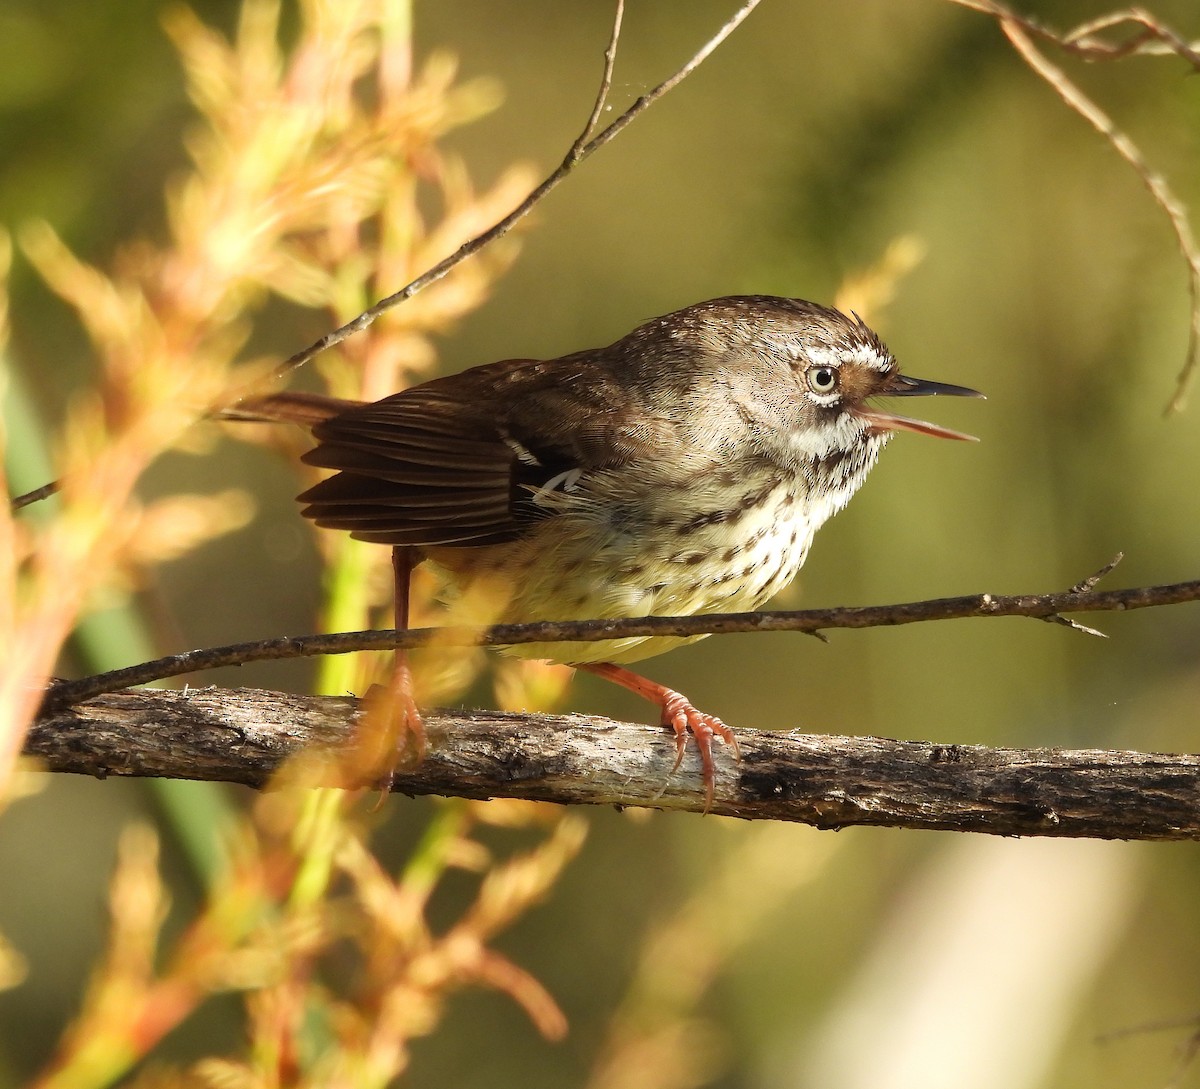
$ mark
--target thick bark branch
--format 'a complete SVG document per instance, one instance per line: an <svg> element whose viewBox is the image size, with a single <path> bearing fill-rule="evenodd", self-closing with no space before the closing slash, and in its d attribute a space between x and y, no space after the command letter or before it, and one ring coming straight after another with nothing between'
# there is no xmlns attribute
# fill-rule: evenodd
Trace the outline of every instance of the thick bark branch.
<svg viewBox="0 0 1200 1089"><path fill-rule="evenodd" d="M1008 749L862 738L739 730L742 759L720 752L713 813L753 819L783 819L831 829L860 824L1020 835L1166 840L1200 838L1200 756L1096 750ZM194 778L264 787L287 759L300 753L344 755L352 741L359 700L348 697L305 697L260 690L207 688L182 691L129 691L111 694L44 716L31 732L25 750L51 770L89 774ZM574 804L607 804L700 812L705 804L697 756L690 746L679 772L671 774L675 746L668 730L587 716L522 715L471 711L428 714L429 753L419 766L396 773L395 791L477 798L510 797ZM326 762L322 782L337 786L337 760Z"/></svg>

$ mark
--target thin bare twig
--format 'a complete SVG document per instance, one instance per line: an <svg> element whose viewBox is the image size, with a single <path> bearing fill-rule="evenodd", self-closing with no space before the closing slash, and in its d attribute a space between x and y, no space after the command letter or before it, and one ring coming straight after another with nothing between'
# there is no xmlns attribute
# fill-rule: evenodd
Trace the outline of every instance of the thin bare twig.
<svg viewBox="0 0 1200 1089"><path fill-rule="evenodd" d="M1124 552L1118 552L1111 560L1092 574L1072 586L1071 591L1077 593L1083 593L1093 590L1097 584L1115 569L1124 558Z"/></svg>
<svg viewBox="0 0 1200 1089"><path fill-rule="evenodd" d="M57 493L61 489L59 480L54 480L31 491L18 496L11 500L11 510L15 512L27 506L45 499Z"/></svg>
<svg viewBox="0 0 1200 1089"><path fill-rule="evenodd" d="M1200 51L1141 8L1131 8L1112 12L1081 24L1062 36L1064 46L1086 59L1119 59L1136 55L1175 55L1189 62L1194 67L1200 70ZM1123 41L1111 42L1099 37L1103 33L1123 28L1131 23L1138 31Z"/></svg>
<svg viewBox="0 0 1200 1089"><path fill-rule="evenodd" d="M984 594L892 605L613 620L564 621L473 627L384 630L281 638L192 651L77 680L53 682L47 697L46 709L55 709L128 687L209 669L261 661L403 647L515 645L528 642L595 641L616 638L678 636L776 631L815 633L823 629L895 626L920 622L977 617L1016 616L1052 621L1067 612L1125 611L1200 600L1200 580L1173 584L1098 592L1071 590L1051 594L1011 596Z"/></svg>
<svg viewBox="0 0 1200 1089"><path fill-rule="evenodd" d="M720 46L758 5L761 0L746 0L715 34L676 72L637 100L605 128L595 131L611 85L613 68L623 14L623 0L619 0L598 95L585 128L556 169L537 185L515 209L491 227L467 241L453 253L393 294L386 297L341 327L325 335L281 364L273 374L280 380L319 354L372 324L379 316L445 276L456 266L508 232L513 226L526 216L583 161L609 142L652 104L669 92L698 67Z"/></svg>
<svg viewBox="0 0 1200 1089"><path fill-rule="evenodd" d="M1152 1021L1119 1027L1098 1034L1093 1038L1097 1044L1105 1044L1144 1034L1175 1031L1181 1028L1200 1028L1200 1016L1193 1014L1181 1017L1158 1019Z"/></svg>
<svg viewBox="0 0 1200 1089"><path fill-rule="evenodd" d="M1132 56L1176 55L1200 70L1200 51L1144 9L1134 8L1116 10L1079 24L1060 34L1035 18L1018 13L996 0L951 0L959 5L989 16L1018 24L1031 35L1088 61L1116 60ZM1132 26L1136 32L1124 40L1110 41L1099 35Z"/></svg>
<svg viewBox="0 0 1200 1089"><path fill-rule="evenodd" d="M603 72L591 114L583 130L568 153L567 158L579 155L596 130L611 88L624 14L624 0L617 0L609 43L605 51Z"/></svg>
<svg viewBox="0 0 1200 1089"><path fill-rule="evenodd" d="M1133 1037L1165 1032L1175 1032L1182 1028L1193 1029L1178 1049L1178 1060L1170 1078L1161 1089L1176 1089L1183 1084L1184 1077L1200 1052L1200 1030L1197 1026L1200 1020L1195 1014L1185 1017L1159 1020L1117 1028L1100 1034L1095 1039L1098 1044L1107 1044Z"/></svg>
<svg viewBox="0 0 1200 1089"><path fill-rule="evenodd" d="M1027 34L1013 22L1006 21L1001 24L1006 35L1030 66L1050 84L1068 104L1106 138L1117 153L1129 163L1170 221L1180 252L1188 266L1188 282L1191 316L1188 345L1183 368L1177 378L1176 390L1168 406L1168 411L1181 411L1196 366L1200 349L1200 253L1197 249L1186 210L1162 177L1151 169L1137 145L1115 125L1106 113L1089 98L1036 48Z"/></svg>
<svg viewBox="0 0 1200 1089"><path fill-rule="evenodd" d="M1097 629L1055 613L1043 618L1046 622L1060 625L1090 636L1107 639L1107 634Z"/></svg>
<svg viewBox="0 0 1200 1089"><path fill-rule="evenodd" d="M1125 9L1085 22L1064 34L1056 33L1037 21L1017 14L996 0L950 0L956 4L996 18L1006 36L1031 69L1049 84L1068 106L1092 125L1133 169L1170 222L1180 253L1187 265L1190 308L1189 338L1184 364L1177 377L1175 391L1167 406L1168 413L1182 410L1200 358L1200 256L1184 205L1178 200L1164 178L1151 169L1135 142L1115 125L1111 118L1033 44L1034 37L1088 60L1117 59L1131 55L1165 51L1181 57L1200 72L1200 52L1142 9ZM1110 43L1096 35L1128 24L1138 26L1138 33L1123 42Z"/></svg>

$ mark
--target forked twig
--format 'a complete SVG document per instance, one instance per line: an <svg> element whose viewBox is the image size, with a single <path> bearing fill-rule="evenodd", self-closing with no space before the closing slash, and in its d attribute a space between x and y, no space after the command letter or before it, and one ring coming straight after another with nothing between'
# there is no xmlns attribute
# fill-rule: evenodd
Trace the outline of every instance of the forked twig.
<svg viewBox="0 0 1200 1089"><path fill-rule="evenodd" d="M1064 47L1088 60L1119 59L1135 55L1177 55L1200 70L1200 51L1142 9L1131 8L1109 13L1079 25L1061 37ZM1111 42L1097 36L1102 33L1123 27L1131 23L1139 29L1125 41Z"/></svg>
<svg viewBox="0 0 1200 1089"><path fill-rule="evenodd" d="M960 6L1019 25L1029 34L1089 61L1112 60L1141 55L1151 56L1176 55L1200 70L1200 50L1142 8L1119 9L1086 21L1065 32L1056 32L1035 18L1017 13L997 0L951 0ZM1123 41L1109 41L1099 35L1123 28L1127 25L1135 26L1136 32Z"/></svg>
<svg viewBox="0 0 1200 1089"><path fill-rule="evenodd" d="M1190 307L1189 340L1184 364L1177 377L1175 390L1167 406L1167 413L1182 410L1200 358L1200 253L1191 230L1188 213L1164 179L1150 167L1135 142L1115 125L1112 119L1034 45L1034 37L1087 60L1118 59L1133 55L1169 53L1181 57L1200 72L1200 53L1169 28L1139 8L1123 9L1088 21L1065 33L1057 33L1035 20L1019 15L996 0L952 0L952 2L996 18L1009 41L1031 69L1052 87L1062 100L1100 133L1120 156L1131 166L1169 220L1181 254L1187 266ZM1131 23L1139 29L1131 38L1113 44L1097 35Z"/></svg>

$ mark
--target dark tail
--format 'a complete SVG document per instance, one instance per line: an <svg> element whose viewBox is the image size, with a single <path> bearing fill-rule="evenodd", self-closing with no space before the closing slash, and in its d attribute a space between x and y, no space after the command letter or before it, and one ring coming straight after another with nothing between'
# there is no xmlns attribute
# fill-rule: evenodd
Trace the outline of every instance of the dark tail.
<svg viewBox="0 0 1200 1089"><path fill-rule="evenodd" d="M309 428L362 404L358 401L334 398L324 395L298 392L286 392L259 398L250 398L213 414L215 419L244 422L292 422ZM60 489L59 481L52 481L43 486L10 500L11 510L16 511L55 494Z"/></svg>
<svg viewBox="0 0 1200 1089"><path fill-rule="evenodd" d="M216 414L216 419L246 422L289 422L311 427L348 410L359 406L362 402L335 398L319 394L296 392L285 392L257 398L249 398Z"/></svg>

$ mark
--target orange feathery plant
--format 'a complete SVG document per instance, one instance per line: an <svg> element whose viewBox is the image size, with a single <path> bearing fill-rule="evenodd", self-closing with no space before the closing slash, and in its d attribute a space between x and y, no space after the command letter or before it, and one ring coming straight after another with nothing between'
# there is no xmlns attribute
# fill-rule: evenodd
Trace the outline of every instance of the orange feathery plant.
<svg viewBox="0 0 1200 1089"><path fill-rule="evenodd" d="M62 498L50 519L19 521L0 511L0 642L8 649L0 684L0 783L6 782L63 642L98 591L135 565L151 563L245 520L246 503L225 504L223 516L189 498L195 518L191 537L164 539L152 531L180 513L180 506L139 508L133 493L141 473L211 410L234 401L270 373L269 360L239 361L253 312L271 295L344 317L361 308L379 283L396 283L508 210L526 189L526 171L513 168L482 196L474 194L460 165L441 154L435 142L449 130L487 111L497 96L487 83L454 84L454 62L440 55L413 71L405 6L366 0L304 2L296 41L285 53L279 44L278 5L267 0L247 0L233 44L183 10L173 10L166 23L186 66L191 96L203 120L187 142L194 167L168 194L168 239L161 246L140 239L123 247L106 273L72 255L47 224L32 224L21 231L22 248L53 290L74 308L94 347L95 382L74 396L53 446ZM512 246L463 267L322 365L335 393L376 397L398 387L400 374L430 365L428 337L479 303ZM416 190L424 184L440 195L444 213L432 227L417 212Z"/></svg>

